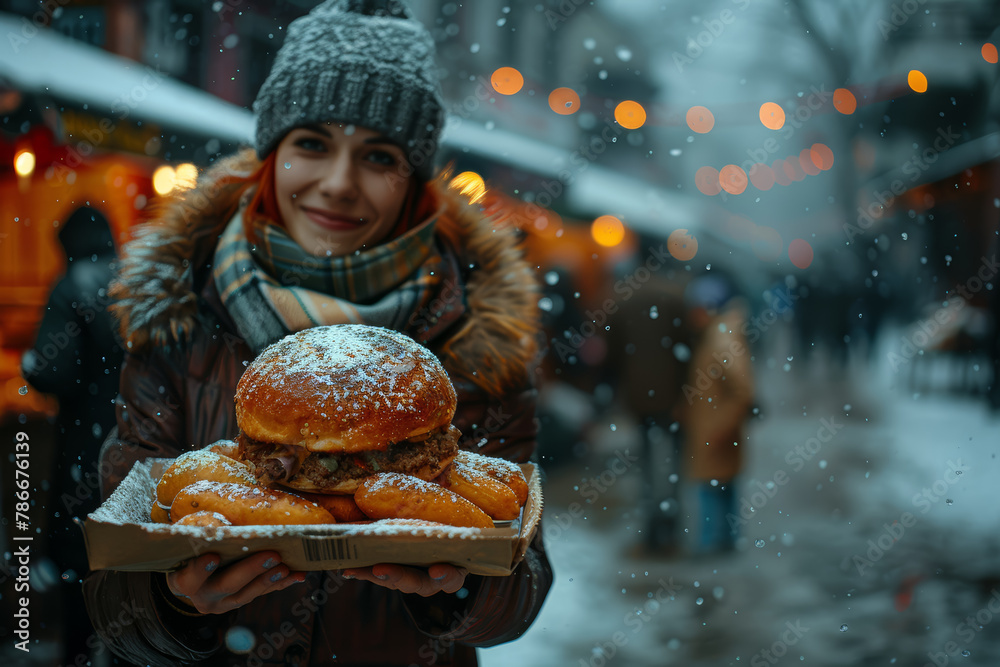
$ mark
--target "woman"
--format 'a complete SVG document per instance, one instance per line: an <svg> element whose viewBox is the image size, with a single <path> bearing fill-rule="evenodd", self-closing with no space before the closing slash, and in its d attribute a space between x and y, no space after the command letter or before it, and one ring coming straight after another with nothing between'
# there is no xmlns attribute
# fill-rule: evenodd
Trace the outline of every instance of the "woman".
<svg viewBox="0 0 1000 667"><path fill-rule="evenodd" d="M459 393L455 425L464 433L462 447L525 462L534 450L534 396L529 369L535 350L537 293L532 272L516 250L514 233L499 210L488 216L436 181L428 181L444 114L435 78L432 39L401 3L334 0L294 22L253 107L257 118L256 153L244 151L211 168L193 191L175 200L127 246L114 293L128 351L118 402L118 434L103 448L106 496L138 459L171 455L237 434L232 396L245 364L265 347L288 333L323 324L358 322L398 329L427 346L442 360ZM551 583L551 571L538 538L511 577L478 577L443 563L424 569L388 564L339 572L290 572L276 552L259 553L221 569L216 554L204 554L171 574L96 572L84 584L97 633L121 656L142 664L475 665L475 648L513 640L531 624Z"/></svg>

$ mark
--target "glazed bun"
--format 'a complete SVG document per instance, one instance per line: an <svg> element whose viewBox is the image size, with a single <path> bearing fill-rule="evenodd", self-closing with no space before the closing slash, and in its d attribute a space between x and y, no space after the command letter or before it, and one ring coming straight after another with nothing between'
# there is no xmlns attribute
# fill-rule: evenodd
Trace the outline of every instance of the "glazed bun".
<svg viewBox="0 0 1000 667"><path fill-rule="evenodd" d="M264 485L281 485L297 490L331 494L353 494L363 481L377 472L399 472L431 480L457 456L460 433L451 423L456 407L456 393L443 367L433 354L406 336L388 329L359 325L340 325L309 329L286 337L265 349L247 369L237 386L236 411L240 432L237 456L251 465L256 478Z"/></svg>
<svg viewBox="0 0 1000 667"><path fill-rule="evenodd" d="M249 366L237 384L236 417L242 434L257 442L305 448L308 452L351 453L385 449L390 445L448 429L456 409L456 393L445 370L433 353L403 334L383 328L361 325L335 325L308 329L288 336L265 349Z"/></svg>

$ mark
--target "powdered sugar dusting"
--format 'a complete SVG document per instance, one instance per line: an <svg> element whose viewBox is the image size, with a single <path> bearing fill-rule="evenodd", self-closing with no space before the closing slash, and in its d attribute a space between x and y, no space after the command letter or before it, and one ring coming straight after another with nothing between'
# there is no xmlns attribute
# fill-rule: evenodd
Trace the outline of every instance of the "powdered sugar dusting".
<svg viewBox="0 0 1000 667"><path fill-rule="evenodd" d="M481 470L493 477L504 477L512 475L521 474L521 469L517 464L505 459L478 454L464 450L461 450L456 458L456 460L464 463L477 470Z"/></svg>
<svg viewBox="0 0 1000 667"><path fill-rule="evenodd" d="M438 494L445 489L439 485L410 475L399 473L382 473L368 478L363 484L369 491L376 492L391 488L395 488L405 491L426 494Z"/></svg>
<svg viewBox="0 0 1000 667"><path fill-rule="evenodd" d="M256 484L257 480L246 465L222 455L204 449L186 452L178 457L171 468L178 473L192 471L212 465L220 465L226 473L243 480L248 484Z"/></svg>
<svg viewBox="0 0 1000 667"><path fill-rule="evenodd" d="M362 325L335 325L307 329L288 336L265 349L251 365L241 381L250 383L241 393L255 391L263 382L279 390L286 385L313 387L313 399L318 406L333 406L360 394L372 395L394 390L397 377L417 369L419 374L415 379L420 385L436 383L432 368L439 376L445 374L439 360L428 350L403 334L385 328ZM383 407L402 412L417 410L411 396L391 404L387 400ZM276 377L269 377L266 368L281 367L281 373Z"/></svg>
<svg viewBox="0 0 1000 667"><path fill-rule="evenodd" d="M163 459L149 459L146 461L137 463L104 504L88 516L94 520L117 525L147 523L151 522L150 513L157 480L151 474L151 468L156 463L171 462ZM166 524L153 524L161 526Z"/></svg>

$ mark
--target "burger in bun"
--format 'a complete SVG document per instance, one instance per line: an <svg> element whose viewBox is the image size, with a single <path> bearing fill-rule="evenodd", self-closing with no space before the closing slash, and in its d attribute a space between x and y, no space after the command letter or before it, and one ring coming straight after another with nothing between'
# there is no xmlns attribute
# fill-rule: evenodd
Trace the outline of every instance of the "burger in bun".
<svg viewBox="0 0 1000 667"><path fill-rule="evenodd" d="M361 325L336 325L308 329L285 337L265 349L248 367L237 385L236 414L240 432L238 457L253 464L259 482L270 485L277 484L301 491L331 494L352 494L367 477L378 472L399 472L427 480L435 478L457 456L459 431L450 424L456 409L456 393L443 366L430 351L403 334L383 328Z"/></svg>

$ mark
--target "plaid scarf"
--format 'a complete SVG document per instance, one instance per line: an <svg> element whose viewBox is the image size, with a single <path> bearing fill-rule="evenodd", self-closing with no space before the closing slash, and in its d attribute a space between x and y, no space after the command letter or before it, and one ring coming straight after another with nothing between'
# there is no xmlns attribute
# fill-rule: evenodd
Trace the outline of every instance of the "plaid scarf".
<svg viewBox="0 0 1000 667"><path fill-rule="evenodd" d="M244 233L242 215L239 211L228 224L215 251L213 276L223 303L235 322L238 330L255 353L288 334L315 326L348 323L361 323L404 331L413 317L431 301L449 268L434 239L437 214L386 244L345 256L324 257L307 254L281 227L271 223L255 229L259 243L251 247Z"/></svg>

